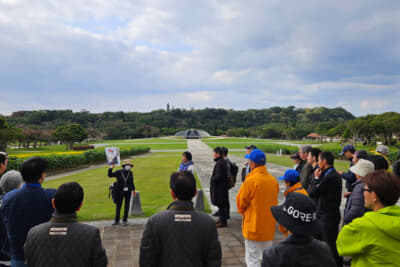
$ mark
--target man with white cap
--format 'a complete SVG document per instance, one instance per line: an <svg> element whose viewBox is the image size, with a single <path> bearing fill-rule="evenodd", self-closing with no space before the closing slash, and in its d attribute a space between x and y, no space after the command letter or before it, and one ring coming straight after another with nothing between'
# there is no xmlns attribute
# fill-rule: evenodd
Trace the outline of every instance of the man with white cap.
<svg viewBox="0 0 400 267"><path fill-rule="evenodd" d="M263 267L274 266L313 266L336 267L336 264L328 244L323 241L316 240L313 236L319 233L321 226L316 217L316 206L314 201L310 198L300 193L293 192L288 194L283 205L271 207L271 212L278 223L284 226L290 231L291 235L279 243L264 251L262 265Z"/></svg>
<svg viewBox="0 0 400 267"><path fill-rule="evenodd" d="M355 166L350 167L350 171L355 174L357 180L351 185L353 189L348 199L344 212L343 224L345 225L349 223L354 219L362 216L366 210L364 204L364 199L362 189L364 186L362 179L368 174L374 172L374 164L370 161L364 159L360 159Z"/></svg>

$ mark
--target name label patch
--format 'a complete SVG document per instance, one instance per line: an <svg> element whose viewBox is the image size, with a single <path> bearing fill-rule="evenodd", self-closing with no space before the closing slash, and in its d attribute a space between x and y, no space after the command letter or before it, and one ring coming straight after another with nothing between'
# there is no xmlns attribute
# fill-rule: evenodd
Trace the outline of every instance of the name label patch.
<svg viewBox="0 0 400 267"><path fill-rule="evenodd" d="M191 215L189 214L175 214L175 222L191 222L192 220Z"/></svg>
<svg viewBox="0 0 400 267"><path fill-rule="evenodd" d="M307 223L314 222L316 219L316 213L305 213L296 209L293 209L295 208L291 206L287 207L284 206L283 209L286 213L292 217L297 220L300 220Z"/></svg>
<svg viewBox="0 0 400 267"><path fill-rule="evenodd" d="M67 233L68 228L66 227L52 227L51 229L50 227L49 235L60 235L64 236L68 234Z"/></svg>

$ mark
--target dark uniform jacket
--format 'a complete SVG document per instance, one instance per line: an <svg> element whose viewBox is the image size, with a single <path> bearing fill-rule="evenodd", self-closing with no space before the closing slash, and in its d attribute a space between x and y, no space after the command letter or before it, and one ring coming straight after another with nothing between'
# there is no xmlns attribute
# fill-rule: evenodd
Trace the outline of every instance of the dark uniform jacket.
<svg viewBox="0 0 400 267"><path fill-rule="evenodd" d="M311 182L310 186L307 190L311 198L315 199L317 206L317 217L321 219L327 219L335 223L340 221L340 211L339 209L342 197L341 198L342 188L342 180L340 175L336 171L333 167L322 172L320 177Z"/></svg>
<svg viewBox="0 0 400 267"><path fill-rule="evenodd" d="M76 214L67 214L63 215L55 213L50 222L44 223L34 227L29 231L24 248L27 264L28 267L87 267L91 266L96 267L106 267L108 262L106 254L101 241L99 231L96 227L76 222Z"/></svg>
<svg viewBox="0 0 400 267"><path fill-rule="evenodd" d="M140 252L140 267L173 266L198 267L202 266L217 267L221 266L221 249L215 223L211 217L201 212L194 210L193 205L191 201L183 201L177 200L170 205L167 211L160 212L150 217L144 231L141 243Z"/></svg>
<svg viewBox="0 0 400 267"><path fill-rule="evenodd" d="M345 186L348 191L348 192L352 192L353 187L352 185L357 179L354 173L349 170L347 171L349 172L344 172L342 175L343 178L346 182ZM352 160L351 161L350 166L351 168L354 164Z"/></svg>
<svg viewBox="0 0 400 267"><path fill-rule="evenodd" d="M228 179L227 164L225 160L221 157L214 160L216 161L210 182L210 191L211 201L213 205L220 207L227 207L229 204L228 183Z"/></svg>
<svg viewBox="0 0 400 267"><path fill-rule="evenodd" d="M294 267L315 267L319 266L324 267L337 267L329 247L325 242L317 240L312 237L293 234L287 238L263 252L263 256L262 267L278 266L287 267L293 266Z"/></svg>
<svg viewBox="0 0 400 267"><path fill-rule="evenodd" d="M124 169L119 170L115 172L113 172L111 168L110 167L108 171L108 175L110 178L114 177L118 180L114 183L114 186L112 192L113 199L116 201L118 199L122 197L124 189L124 187L127 187L129 192L133 191L136 189L135 188L132 171L128 171ZM125 176L126 180L124 178Z"/></svg>

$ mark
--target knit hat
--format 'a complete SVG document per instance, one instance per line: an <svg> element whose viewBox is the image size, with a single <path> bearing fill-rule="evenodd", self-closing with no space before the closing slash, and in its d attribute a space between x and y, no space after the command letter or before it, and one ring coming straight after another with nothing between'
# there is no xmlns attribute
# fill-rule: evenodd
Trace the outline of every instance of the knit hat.
<svg viewBox="0 0 400 267"><path fill-rule="evenodd" d="M271 207L271 211L277 222L293 233L297 234L306 235L314 235L319 233L321 229L320 223L317 221L316 212L316 206L314 201L309 197L299 193L292 192L287 195L285 201L282 205L276 206Z"/></svg>
<svg viewBox="0 0 400 267"><path fill-rule="evenodd" d="M356 174L362 177L366 177L366 175L374 171L375 169L374 163L371 162L371 161L363 159L359 159L359 160L356 165L352 166L349 170L355 174Z"/></svg>
<svg viewBox="0 0 400 267"><path fill-rule="evenodd" d="M3 175L0 181L0 187L4 194L10 191L19 187L22 183L23 182L22 177L19 171L11 170L10 170Z"/></svg>

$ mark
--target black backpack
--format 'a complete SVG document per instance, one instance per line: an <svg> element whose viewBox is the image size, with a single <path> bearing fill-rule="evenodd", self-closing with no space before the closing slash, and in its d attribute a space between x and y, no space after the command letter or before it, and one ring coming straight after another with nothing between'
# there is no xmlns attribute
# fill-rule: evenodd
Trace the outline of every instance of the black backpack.
<svg viewBox="0 0 400 267"><path fill-rule="evenodd" d="M238 173L238 169L239 169L237 165L233 162L230 162L229 160L229 165L228 165L230 172L230 176L228 178L228 189L230 189L234 187L236 182L236 178Z"/></svg>

